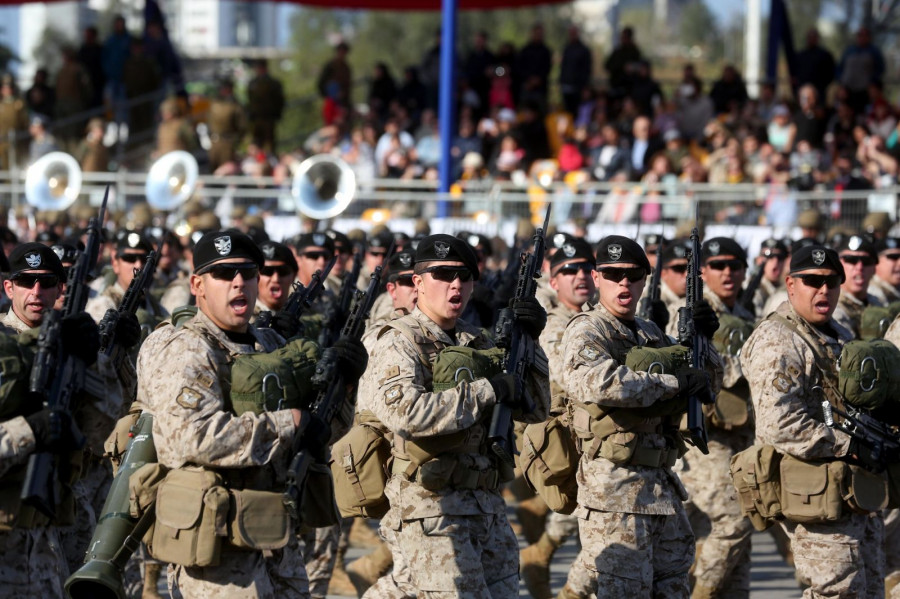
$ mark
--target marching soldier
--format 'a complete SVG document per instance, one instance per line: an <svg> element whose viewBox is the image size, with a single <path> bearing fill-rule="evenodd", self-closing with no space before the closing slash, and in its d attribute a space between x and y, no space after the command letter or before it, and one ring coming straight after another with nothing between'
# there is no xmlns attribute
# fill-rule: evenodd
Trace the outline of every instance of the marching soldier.
<svg viewBox="0 0 900 599"><path fill-rule="evenodd" d="M374 306L368 323L366 332L363 337L363 342L371 353L378 334L385 324L399 317L412 312L416 305L417 299L417 289L413 282L413 273L414 254L410 250L394 253L389 259L387 271L385 289L386 293L378 297L377 303L386 297L392 310L387 315L376 319Z"/></svg>
<svg viewBox="0 0 900 599"><path fill-rule="evenodd" d="M218 95L212 102L210 106L207 121L210 136L211 146L209 153L210 168L213 172L220 166L235 159L236 151L246 130L246 123L243 109L234 97L233 90L233 81L229 78L223 78L220 82Z"/></svg>
<svg viewBox="0 0 900 599"><path fill-rule="evenodd" d="M772 238L762 241L759 255L756 260L756 268L763 268L763 274L758 287L753 295L754 317L759 318L765 317L767 302L782 287L784 268L787 264L788 250L783 241Z"/></svg>
<svg viewBox="0 0 900 599"><path fill-rule="evenodd" d="M256 62L255 69L256 75L249 83L247 88L248 110L252 140L265 151L269 153L274 152L276 144L275 127L282 116L285 102L282 84L268 73L268 65L265 59L261 59Z"/></svg>
<svg viewBox="0 0 900 599"><path fill-rule="evenodd" d="M336 296L339 294L343 284L344 275L347 270L347 264L353 258L354 250L354 246L348 237L343 233L334 229L329 229L324 232L333 242L335 251L335 255L337 259L326 281L326 289Z"/></svg>
<svg viewBox="0 0 900 599"><path fill-rule="evenodd" d="M551 415L556 417L567 410L561 373L563 366L563 347L561 343L566 326L571 318L581 312L596 292L596 287L592 274L595 263L594 254L589 244L583 238L573 238L554 253L550 266L549 286L558 293L558 305L548 312L547 325L540 335L540 345L547 355L550 373ZM522 578L533 598L542 599L551 597L549 569L553 554L566 540L578 532L578 521L576 516L549 512L545 529L539 540L521 551L520 556Z"/></svg>
<svg viewBox="0 0 900 599"><path fill-rule="evenodd" d="M577 516L582 547L559 598L591 597L688 596L688 574L694 555L694 539L682 502L688 498L684 489L671 467L684 451L677 425L691 395L717 389L721 370L714 352L707 366L717 374L712 385L707 371L680 366L673 375L632 370L625 365L625 353L635 346L662 348L671 344L656 324L634 317L651 266L639 244L623 236L610 235L596 246L596 270L592 275L599 292L599 302L593 309L575 316L567 327L562 339L564 362L562 373L566 395L573 403L573 426L584 444L578 472ZM710 310L694 321L698 334L711 335L718 323ZM609 436L591 437L608 418Z"/></svg>
<svg viewBox="0 0 900 599"><path fill-rule="evenodd" d="M265 259L264 266L260 268L259 293L254 310L254 316L258 316L259 312L264 311L276 312L284 307L292 290L292 284L296 280L298 272L297 262L291 250L286 245L276 242L268 241L259 245Z"/></svg>
<svg viewBox="0 0 900 599"><path fill-rule="evenodd" d="M852 334L832 317L846 276L845 269L859 274L859 268L847 269L848 263L832 249L813 244L793 252L786 284L789 300L760 323L742 349L741 364L750 386L755 417L756 444L772 446L783 455L782 466L789 456L812 465L820 465L850 458L858 453L854 441L843 431L826 425L822 409L823 400L840 401L831 391L837 384L836 362L843 344L852 338ZM845 507L837 520L827 521L812 514L802 522L788 519L781 522L790 537L798 579L810 585L804 596L884 597L883 521L880 515L853 512ZM804 481L791 480L791 487L802 493ZM788 483L782 474L782 486Z"/></svg>
<svg viewBox="0 0 900 599"><path fill-rule="evenodd" d="M660 298L665 304L669 315L669 319L665 332L672 337L677 337L678 309L684 305L686 292L687 250L683 240L675 240L665 247L661 255L662 267L660 274Z"/></svg>
<svg viewBox="0 0 900 599"><path fill-rule="evenodd" d="M868 293L873 296L883 305L887 305L900 299L900 238L894 237L884 237L876 241L875 245L878 252L878 261L875 267L875 274L869 284Z"/></svg>
<svg viewBox="0 0 900 599"><path fill-rule="evenodd" d="M387 253L393 242L393 235L388 229L383 229L377 233L369 236L366 240L365 252L363 261L363 265L357 283L357 287L363 289L367 286L371 275L377 266L383 266Z"/></svg>
<svg viewBox="0 0 900 599"><path fill-rule="evenodd" d="M850 236L843 236L835 249L838 253L844 269L845 277L842 281L839 299L833 317L836 322L851 332L854 338L859 338L863 311L869 306L881 306L882 304L876 297L868 293L869 283L875 273L875 267L879 260L877 251L873 243L860 234Z"/></svg>
<svg viewBox="0 0 900 599"><path fill-rule="evenodd" d="M160 463L182 477L203 480L213 472L214 479L227 482L229 494L253 489L259 497L274 498L267 503L272 513L257 516L278 525L286 515L280 501L288 461L298 446L317 452L329 441L330 426L309 412L293 409L243 413L239 416L232 410L230 365L234 356L275 350L284 341L275 331L253 328L249 322L257 296L258 273L265 260L260 248L245 234L232 230L208 233L196 243L190 289L197 299L198 313L177 330L167 326L148 337L138 358L138 399L154 417L153 434ZM281 548L237 547L232 540L224 540L217 565L203 567L181 564L170 564L170 585L178 588L185 598L232 594L239 588L243 597L308 597L308 580L295 536L286 533ZM361 345L336 343L340 367L351 381L367 361ZM254 521L253 526L267 527L269 522ZM174 509L196 509L186 504ZM203 502L203 494L191 496ZM301 430L300 443L294 441ZM163 506L157 506L158 519Z"/></svg>
<svg viewBox="0 0 900 599"><path fill-rule="evenodd" d="M385 537L396 537L393 577L400 585L412 586L416 593L447 597L466 596L518 597L517 540L505 516L506 506L498 491L501 464L488 447L486 436L492 406L501 403L510 407L521 420L539 421L547 416L549 400L545 355L536 347L536 361L524 382L509 374L475 375L441 391L433 390L432 358L455 345L485 351L493 345L481 332L459 319L478 276L477 258L468 243L441 233L422 239L416 250L413 280L419 297L413 313L388 323L382 330L371 353L371 363L360 383L359 398L368 398L368 407L393 434L393 473L386 488L391 508L380 523ZM535 339L544 326L546 315L533 298L512 306L519 326ZM537 407L533 414L521 414L522 393L529 392Z"/></svg>

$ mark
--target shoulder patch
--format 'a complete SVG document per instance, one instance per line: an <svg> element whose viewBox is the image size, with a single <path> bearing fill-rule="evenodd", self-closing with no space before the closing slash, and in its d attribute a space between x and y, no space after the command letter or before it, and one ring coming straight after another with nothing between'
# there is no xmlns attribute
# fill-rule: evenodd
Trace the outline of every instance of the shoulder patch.
<svg viewBox="0 0 900 599"><path fill-rule="evenodd" d="M208 389L212 387L214 380L209 374L205 373L200 373L202 374L197 375L196 379L198 383Z"/></svg>
<svg viewBox="0 0 900 599"><path fill-rule="evenodd" d="M588 361L593 361L597 360L600 354L598 350L593 347L587 346L582 349L579 353L579 355Z"/></svg>
<svg viewBox="0 0 900 599"><path fill-rule="evenodd" d="M400 375L400 369L398 365L393 365L395 366L388 367L385 372L384 376L379 382L379 386L390 380Z"/></svg>
<svg viewBox="0 0 900 599"><path fill-rule="evenodd" d="M790 390L792 385L791 380L785 373L779 372L775 376L772 382L773 387L781 393L785 393Z"/></svg>
<svg viewBox="0 0 900 599"><path fill-rule="evenodd" d="M188 387L183 387L181 393L177 396L176 401L179 405L187 409L197 409L202 395L197 391Z"/></svg>
<svg viewBox="0 0 900 599"><path fill-rule="evenodd" d="M401 386L398 384L391 387L385 394L385 401L388 406L394 403L399 400L402 394Z"/></svg>

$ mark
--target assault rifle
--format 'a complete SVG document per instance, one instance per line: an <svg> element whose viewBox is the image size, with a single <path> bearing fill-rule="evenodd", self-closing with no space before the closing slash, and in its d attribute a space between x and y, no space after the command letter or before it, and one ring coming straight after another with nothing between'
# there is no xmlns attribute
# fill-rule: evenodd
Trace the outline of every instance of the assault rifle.
<svg viewBox="0 0 900 599"><path fill-rule="evenodd" d="M694 320L694 310L703 297L703 286L700 274L700 245L698 228L692 229L687 265L685 306L678 309L678 337L681 344L691 349L691 367L704 369L709 355L709 340L703 335L696 331ZM688 398L688 427L691 443L704 454L708 454L708 438L702 406L713 402L714 398L710 397L702 398L695 394Z"/></svg>
<svg viewBox="0 0 900 599"><path fill-rule="evenodd" d="M534 363L535 341L517 325L512 307L501 309L495 329L497 346L505 349L505 372L516 376L524 384L526 380L526 370ZM552 205L548 203L543 227L536 229L533 239L533 248L530 254L521 254L521 264L513 302L527 298L534 298L543 261L546 241L545 232L549 224L549 219ZM493 409L488 438L492 450L499 459L509 467L515 467L515 451L512 414L509 406L497 403ZM526 390L524 394L525 413L532 413L535 408L535 403Z"/></svg>
<svg viewBox="0 0 900 599"><path fill-rule="evenodd" d="M653 305L660 300L660 288L662 264L662 243L658 243L656 250L656 264L653 270L650 281L648 291L641 300L638 310L637 316L644 320L652 320L653 312Z"/></svg>
<svg viewBox="0 0 900 599"><path fill-rule="evenodd" d="M335 417L339 414L346 397L346 384L343 373L339 370L337 352L332 346L324 350L322 357L318 362L312 382L321 389L311 409L312 413L330 426ZM285 506L295 522L300 522L300 509L307 484L307 478L310 468L316 463L316 457L306 448L302 448L294 455L287 472L287 477L283 500ZM367 290L355 293L356 299L339 336L361 339L369 312L375 299L383 268L379 265L373 272ZM298 430L294 442L294 447L299 447L304 430Z"/></svg>
<svg viewBox="0 0 900 599"><path fill-rule="evenodd" d="M281 311L291 314L298 318L302 315L321 294L324 290L324 282L336 262L336 257L334 256L326 266L324 271L318 270L312 275L309 285L305 286L295 281L292 286L292 291ZM259 315L255 324L256 328L270 328L275 314L270 311L262 311Z"/></svg>
<svg viewBox="0 0 900 599"><path fill-rule="evenodd" d="M828 400L822 400L822 407L825 423L829 427L841 430L859 441L869 452L869 456L859 456L866 464L877 464L884 468L888 460L895 460L900 454L900 433L897 429L850 405L845 406L846 412L832 405ZM834 419L835 414L841 418L840 422Z"/></svg>
<svg viewBox="0 0 900 599"><path fill-rule="evenodd" d="M765 270L765 262L758 265L756 270L753 276L741 293L739 302L741 306L747 310L752 314L755 314L755 309L753 301L755 294L761 283Z"/></svg>
<svg viewBox="0 0 900 599"><path fill-rule="evenodd" d="M150 252L142 268L135 270L134 276L119 305L116 310L109 309L99 323L100 337L100 352L109 357L118 370L127 355L127 350L120 343L116 343L115 334L116 326L121 315L126 313L135 314L141 301L152 282L158 263L158 249Z"/></svg>
<svg viewBox="0 0 900 599"><path fill-rule="evenodd" d="M98 217L91 219L88 228L88 237L85 249L68 273L66 292L62 310L58 311L50 310L44 313L37 343L37 347L30 378L30 391L43 399L43 406L56 412L72 414L75 403L85 386L85 373L87 366L83 360L66 352L60 340L63 319L84 312L89 295L88 276L97 259L101 242L101 227L105 214L109 191L107 187ZM57 471L59 456L46 451L30 455L21 496L22 501L50 518L54 518L60 497ZM61 424L57 415L53 414L51 430L58 436L62 435ZM73 437L83 443L84 439L73 422Z"/></svg>
<svg viewBox="0 0 900 599"><path fill-rule="evenodd" d="M356 249L351 270L344 274L340 291L337 302L332 302L326 312L323 325L317 341L320 348L326 348L332 346L340 331L340 328L349 314L352 302L358 292L357 283L362 266L364 249L360 244Z"/></svg>

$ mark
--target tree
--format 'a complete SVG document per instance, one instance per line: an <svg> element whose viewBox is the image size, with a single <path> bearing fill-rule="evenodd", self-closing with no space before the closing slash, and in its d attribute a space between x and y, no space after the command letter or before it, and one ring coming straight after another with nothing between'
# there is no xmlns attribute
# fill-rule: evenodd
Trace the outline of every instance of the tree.
<svg viewBox="0 0 900 599"><path fill-rule="evenodd" d="M689 47L698 46L704 50L705 63L718 62L723 57L723 42L717 21L705 2L696 1L686 5L682 13L680 27L680 42Z"/></svg>

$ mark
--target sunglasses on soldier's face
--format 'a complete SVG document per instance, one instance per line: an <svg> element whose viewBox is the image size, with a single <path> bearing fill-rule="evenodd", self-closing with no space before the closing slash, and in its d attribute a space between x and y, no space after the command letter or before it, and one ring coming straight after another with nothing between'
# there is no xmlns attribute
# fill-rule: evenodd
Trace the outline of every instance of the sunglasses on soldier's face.
<svg viewBox="0 0 900 599"><path fill-rule="evenodd" d="M276 266L264 266L259 269L260 275L270 277L274 275L281 277L291 275L295 272L288 265L278 265Z"/></svg>
<svg viewBox="0 0 900 599"><path fill-rule="evenodd" d="M413 280L413 274L407 274L405 275L399 275L389 280L395 284L395 285L407 287L414 287Z"/></svg>
<svg viewBox="0 0 900 599"><path fill-rule="evenodd" d="M463 267L441 266L434 266L422 270L420 274L430 273L435 280L449 283L453 281L458 277L462 283L473 280L473 273L467 268Z"/></svg>
<svg viewBox="0 0 900 599"><path fill-rule="evenodd" d="M565 265L561 267L556 271L556 275L574 276L581 272L588 273L595 267L586 261L585 263L574 263Z"/></svg>
<svg viewBox="0 0 900 599"><path fill-rule="evenodd" d="M636 267L634 268L597 268L597 270L604 279L610 281L618 283L622 281L625 277L630 283L634 283L646 278L646 271L642 268Z"/></svg>
<svg viewBox="0 0 900 599"><path fill-rule="evenodd" d="M687 264L675 264L673 265L668 265L664 267L664 268L672 271L679 274L685 274L687 270Z"/></svg>
<svg viewBox="0 0 900 599"><path fill-rule="evenodd" d="M11 278L14 284L19 287L32 290L37 282L42 289L49 289L55 287L59 284L59 277L52 274L19 274Z"/></svg>
<svg viewBox="0 0 900 599"><path fill-rule="evenodd" d="M707 262L705 266L713 270L722 271L728 268L733 272L743 269L745 265L743 261L735 259L731 260L711 260Z"/></svg>
<svg viewBox="0 0 900 599"><path fill-rule="evenodd" d="M327 259L331 257L330 253L323 251L312 251L300 253L300 256L310 260L314 260Z"/></svg>
<svg viewBox="0 0 900 599"><path fill-rule="evenodd" d="M867 255L841 255L840 257L841 261L849 265L854 266L857 264L861 263L863 267L875 266L876 262L871 256Z"/></svg>
<svg viewBox="0 0 900 599"><path fill-rule="evenodd" d="M240 273L244 280L255 279L259 274L259 267L253 263L238 263L234 264L230 263L210 266L197 274L209 274L213 279L223 281L232 281Z"/></svg>
<svg viewBox="0 0 900 599"><path fill-rule="evenodd" d="M129 263L135 263L139 261L146 262L149 254L139 253L125 253L117 255L117 259Z"/></svg>
<svg viewBox="0 0 900 599"><path fill-rule="evenodd" d="M829 275L811 274L796 274L791 276L798 279L806 286L815 289L820 289L824 284L829 289L836 289L840 284L840 275L836 274Z"/></svg>

